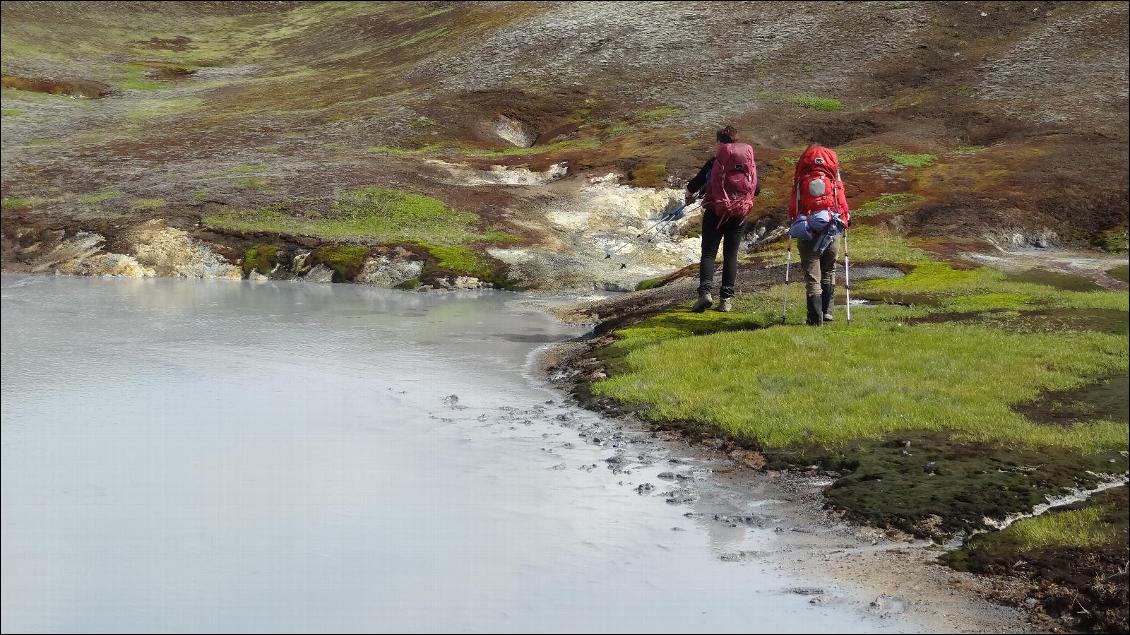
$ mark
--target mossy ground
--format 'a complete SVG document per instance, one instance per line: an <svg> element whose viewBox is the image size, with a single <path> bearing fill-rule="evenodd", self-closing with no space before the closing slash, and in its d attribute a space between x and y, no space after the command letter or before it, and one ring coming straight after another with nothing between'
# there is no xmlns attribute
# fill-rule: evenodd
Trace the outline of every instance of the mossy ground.
<svg viewBox="0 0 1130 635"><path fill-rule="evenodd" d="M276 258L280 248L276 245L259 244L247 249L244 255L242 265L243 272L245 277L252 271L256 271L264 275L271 273L276 263Z"/></svg>
<svg viewBox="0 0 1130 635"><path fill-rule="evenodd" d="M477 229L481 219L475 213L453 210L438 199L392 188L362 187L339 194L328 211L295 211L279 206L248 210L226 210L205 216L203 222L208 228L246 234L267 233L332 241L369 241L389 245L414 246L431 255L433 262L426 270L427 275L451 274L474 276L505 288L509 283L500 266L483 253L483 246L509 244L519 240L518 236L494 227L484 230ZM335 279L352 280L361 268L366 248L331 245L321 248L323 255L320 260L335 270ZM232 170L242 174L253 172L256 166L238 166ZM361 254L362 261L355 262L355 254Z"/></svg>
<svg viewBox="0 0 1130 635"><path fill-rule="evenodd" d="M369 248L364 246L322 245L311 254L310 264L323 264L334 271L333 281L338 282L349 281L354 279L363 267L365 259L369 252Z"/></svg>
<svg viewBox="0 0 1130 635"><path fill-rule="evenodd" d="M338 196L330 209L324 212L302 210L292 211L282 206L243 210L226 210L205 216L202 223L211 228L242 232L266 232L331 240L353 239L360 240L369 239L388 243L421 242L444 245L462 244L478 237L473 227L479 218L473 213L453 210L437 199L393 188L377 187L363 187L348 191Z"/></svg>
<svg viewBox="0 0 1130 635"><path fill-rule="evenodd" d="M902 278L869 281L855 285L855 297L869 298L875 305L855 307L851 325L845 323L841 297L837 320L819 329L803 326L803 293L797 284L739 297L734 313L667 311L615 331L616 341L597 353L610 377L587 388L597 396L611 398L659 425L704 430L762 450L776 466L819 464L842 475L828 493L829 501L859 520L925 535L947 535L982 527L981 520L1029 509L1049 494L1095 484L1090 472L1125 472L1128 428L1124 411L1130 307L1125 293L1093 289L1068 276L1014 275L937 260L917 244L876 226L852 229L853 262L878 260L910 271ZM1055 423L1025 408L1031 403L1057 404ZM790 294L787 324L780 325L784 293Z"/></svg>
<svg viewBox="0 0 1130 635"><path fill-rule="evenodd" d="M1020 520L1002 531L976 536L961 548L942 557L943 561L956 569L981 573L1010 575L1029 581L1031 595L1038 598L1046 611L1067 616L1076 628L1113 633L1125 633L1127 629L1128 578L1126 565L1130 508L1126 485L1097 494L1087 501L1033 518Z"/></svg>

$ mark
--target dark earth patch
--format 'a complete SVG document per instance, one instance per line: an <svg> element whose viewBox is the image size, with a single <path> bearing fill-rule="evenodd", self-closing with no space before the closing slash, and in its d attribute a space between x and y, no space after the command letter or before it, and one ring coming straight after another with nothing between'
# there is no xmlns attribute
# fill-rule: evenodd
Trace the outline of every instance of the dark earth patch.
<svg viewBox="0 0 1130 635"><path fill-rule="evenodd" d="M849 518L875 526L895 528L923 538L941 538L984 529L983 517L999 520L1046 502L1046 496L1074 488L1093 488L1099 481L1092 473L1126 472L1127 458L1114 451L1082 456L1067 450L999 447L981 443L958 442L941 433L898 435L882 443L859 443L839 449L808 448L764 451L771 469L814 464L842 475L825 493L830 505L845 512Z"/></svg>
<svg viewBox="0 0 1130 635"><path fill-rule="evenodd" d="M1010 599L1018 603L1025 602L1026 596L1035 598L1045 613L1065 619L1080 630L1116 633L1127 633L1128 580L1127 576L1128 516L1130 510L1126 485L1096 494L1090 500L1067 506L1063 511L1099 507L1102 511L1102 523L1111 528L1113 538L1107 545L1085 548L1056 546L1051 548L1029 549L1007 531L975 536L961 549L942 556L941 561L956 569L978 573L1018 577L1028 584L1027 592Z"/></svg>
<svg viewBox="0 0 1130 635"><path fill-rule="evenodd" d="M67 96L97 99L111 95L114 91L109 85L99 82L87 80L58 80L42 78L28 78L11 75L3 75L1 80L3 88Z"/></svg>
<svg viewBox="0 0 1130 635"><path fill-rule="evenodd" d="M1083 276L1041 269L1030 269L1020 273L1007 274L1005 279L1016 282L1031 283L1044 285L1067 291L1092 291L1103 290L1103 288L1092 280Z"/></svg>
<svg viewBox="0 0 1130 635"><path fill-rule="evenodd" d="M934 313L920 317L906 318L905 324L954 323L971 323L1025 333L1052 332L1067 330L1080 331L1097 331L1115 334L1124 333L1130 328L1130 314L1116 309L1076 309L1064 308L1016 312L1003 311L997 312L952 312ZM898 298L900 304L931 304L926 298L900 296ZM862 299L870 299L862 295Z"/></svg>
<svg viewBox="0 0 1130 635"><path fill-rule="evenodd" d="M1016 405L1012 409L1033 421L1043 424L1069 426L1089 421L1103 419L1121 422L1130 421L1130 393L1128 389L1130 378L1126 373L1105 378L1083 386L1067 390L1045 392L1035 400Z"/></svg>

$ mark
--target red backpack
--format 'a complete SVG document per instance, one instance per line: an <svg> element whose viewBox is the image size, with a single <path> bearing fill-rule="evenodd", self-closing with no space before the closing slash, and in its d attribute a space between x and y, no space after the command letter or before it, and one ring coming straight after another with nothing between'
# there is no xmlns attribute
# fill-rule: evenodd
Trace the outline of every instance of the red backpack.
<svg viewBox="0 0 1130 635"><path fill-rule="evenodd" d="M706 193L706 201L718 219L720 225L725 221L735 218L745 218L751 209L757 184L757 173L753 150L750 145L742 143L722 143L717 146L714 163L709 176Z"/></svg>
<svg viewBox="0 0 1130 635"><path fill-rule="evenodd" d="M794 177L794 190L796 215L807 215L819 211L840 212L838 205L838 193L837 189L840 185L840 180L837 155L833 150L820 146L811 146L802 155L797 164Z"/></svg>

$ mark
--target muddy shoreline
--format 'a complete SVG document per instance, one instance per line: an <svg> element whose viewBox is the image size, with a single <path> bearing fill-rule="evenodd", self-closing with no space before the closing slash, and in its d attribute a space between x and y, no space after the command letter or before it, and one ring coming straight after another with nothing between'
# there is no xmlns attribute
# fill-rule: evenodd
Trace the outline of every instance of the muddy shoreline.
<svg viewBox="0 0 1130 635"><path fill-rule="evenodd" d="M697 426L659 426L636 417L631 409L591 394L588 383L603 377L602 365L591 356L612 336L589 333L576 339L542 348L535 361L539 375L578 407L592 411L626 428L667 443L673 443L717 466L710 477L739 496L763 491L767 483L788 503L793 522L807 530L797 531L784 559L791 570L818 571L823 577L851 586L873 598L870 609L886 616L909 613L942 631L979 632L1011 632L1054 631L1057 623L1041 613L1011 608L1024 606L1025 589L1014 581L956 571L936 561L946 548L899 531L875 528L850 520L845 513L830 507L822 492L836 475L817 466L768 469L765 457L748 445ZM814 593L813 604L830 600Z"/></svg>

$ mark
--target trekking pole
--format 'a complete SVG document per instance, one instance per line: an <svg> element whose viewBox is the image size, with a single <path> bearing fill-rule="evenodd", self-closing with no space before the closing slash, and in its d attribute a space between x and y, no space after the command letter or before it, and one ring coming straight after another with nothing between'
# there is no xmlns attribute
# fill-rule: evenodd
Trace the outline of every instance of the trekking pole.
<svg viewBox="0 0 1130 635"><path fill-rule="evenodd" d="M850 275L849 263L848 242L848 232L845 226L843 239L844 251L845 281L845 297L846 319L849 324L851 320Z"/></svg>
<svg viewBox="0 0 1130 635"><path fill-rule="evenodd" d="M654 223L640 232L632 239L626 241L616 249L606 253L605 259L610 259L614 256L622 252L636 240L640 238L654 230L664 223L674 222L682 218L685 214L685 210L699 201L696 200L682 206L670 212L664 214Z"/></svg>
<svg viewBox="0 0 1130 635"><path fill-rule="evenodd" d="M781 323L785 325L787 312L788 288L790 280L790 272L792 252L791 239L791 234L787 240L787 255L785 275L785 281L783 293L783 303Z"/></svg>

